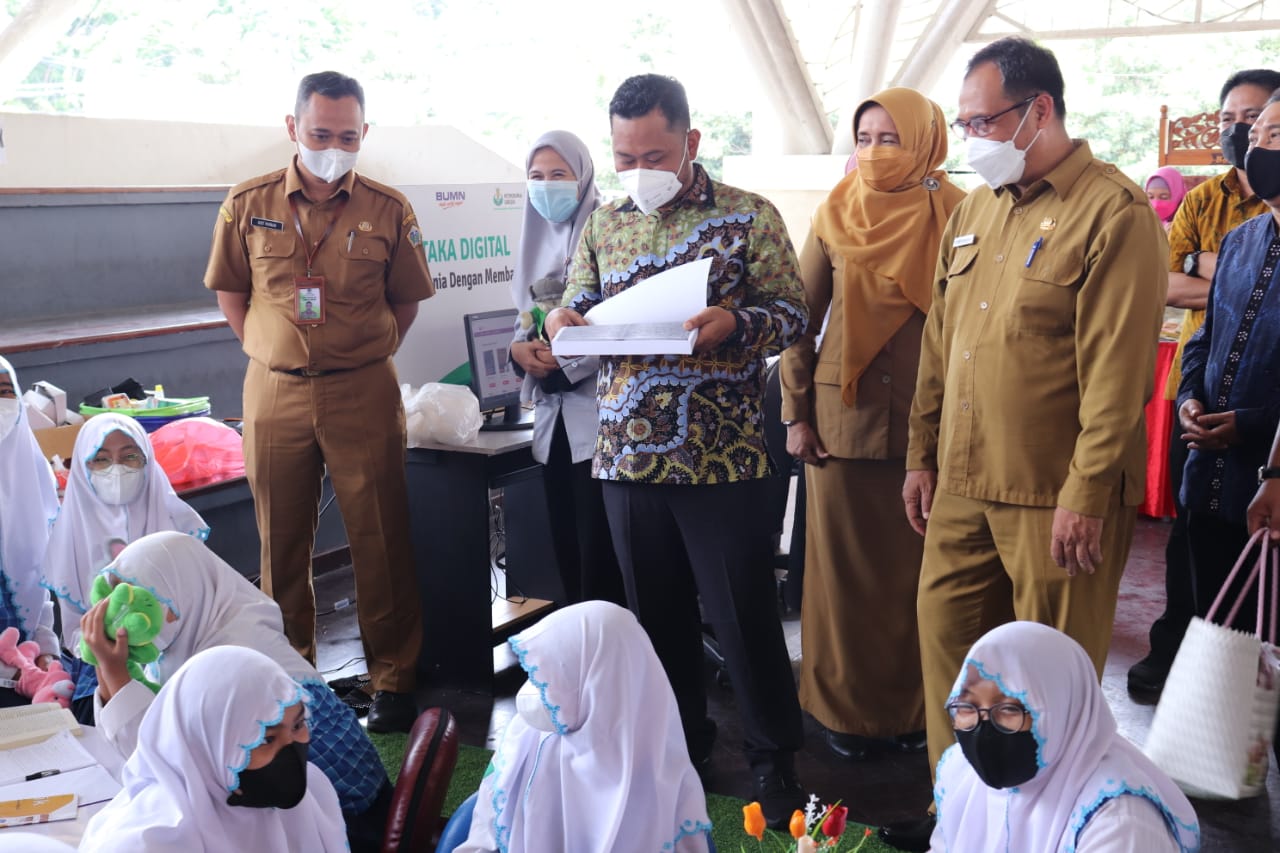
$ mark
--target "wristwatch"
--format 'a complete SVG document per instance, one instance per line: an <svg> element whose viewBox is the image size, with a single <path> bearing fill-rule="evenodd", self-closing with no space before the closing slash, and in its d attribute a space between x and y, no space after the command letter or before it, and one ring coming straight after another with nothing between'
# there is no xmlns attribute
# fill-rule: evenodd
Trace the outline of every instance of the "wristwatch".
<svg viewBox="0 0 1280 853"><path fill-rule="evenodd" d="M1199 277L1198 262L1201 251L1195 251L1185 255L1183 263L1183 273L1192 277Z"/></svg>
<svg viewBox="0 0 1280 853"><path fill-rule="evenodd" d="M1280 466L1263 466L1258 469L1258 481L1261 485L1265 480L1272 479L1280 479Z"/></svg>

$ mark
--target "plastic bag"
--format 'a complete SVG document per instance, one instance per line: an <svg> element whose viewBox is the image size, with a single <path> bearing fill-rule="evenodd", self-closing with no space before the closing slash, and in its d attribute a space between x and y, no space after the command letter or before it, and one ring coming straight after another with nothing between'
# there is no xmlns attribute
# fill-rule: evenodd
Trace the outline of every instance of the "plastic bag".
<svg viewBox="0 0 1280 853"><path fill-rule="evenodd" d="M410 384L401 384L401 391L406 417L408 447L420 447L431 443L462 446L475 440L483 421L478 401L468 387L438 383L427 383L415 391Z"/></svg>
<svg viewBox="0 0 1280 853"><path fill-rule="evenodd" d="M157 461L165 471L175 489L241 477L245 472L242 438L236 430L218 421L205 417L192 417L171 422L157 429L150 437Z"/></svg>

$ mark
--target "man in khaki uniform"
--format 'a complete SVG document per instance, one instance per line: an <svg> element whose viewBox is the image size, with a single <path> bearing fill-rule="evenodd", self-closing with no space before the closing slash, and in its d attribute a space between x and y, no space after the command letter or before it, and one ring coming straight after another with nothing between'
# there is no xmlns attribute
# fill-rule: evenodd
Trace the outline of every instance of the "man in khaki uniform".
<svg viewBox="0 0 1280 853"><path fill-rule="evenodd" d="M1013 37L986 46L972 58L960 93L957 129L965 133L968 161L992 188L978 188L957 207L943 235L911 416L904 501L910 522L925 538L918 607L928 740L932 767L955 740L946 702L970 646L991 627L1017 618L1050 624L1073 637L1089 652L1101 676L1111 634L1117 592L1145 482L1144 404L1152 393L1155 351L1167 286L1167 241L1143 190L1066 133L1062 75L1052 52Z"/></svg>
<svg viewBox="0 0 1280 853"><path fill-rule="evenodd" d="M311 558L322 478L327 467L344 518L355 571L358 618L375 695L367 724L371 731L409 730L417 714L412 693L422 630L409 534L405 471L405 423L392 356L417 313L419 301L434 294L415 214L402 193L351 171L365 133L363 91L357 81L335 72L321 72L302 79L294 113L285 120L299 153L288 167L234 186L220 210L205 280L250 358L244 391L246 473L254 495L262 549L262 588L280 604L289 641L309 660L315 661L315 603L311 580Z"/></svg>

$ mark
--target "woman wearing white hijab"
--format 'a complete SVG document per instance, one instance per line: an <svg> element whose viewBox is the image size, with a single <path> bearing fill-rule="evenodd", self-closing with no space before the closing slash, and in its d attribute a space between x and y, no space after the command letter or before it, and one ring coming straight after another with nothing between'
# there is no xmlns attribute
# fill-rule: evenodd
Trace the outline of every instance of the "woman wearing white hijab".
<svg viewBox="0 0 1280 853"><path fill-rule="evenodd" d="M710 828L702 786L690 761L673 692L647 636L629 611L607 602L588 602L561 609L509 641L530 679L517 696L518 713L508 725L479 790L470 833L456 853L544 853L585 853L603 850L706 852Z"/></svg>
<svg viewBox="0 0 1280 853"><path fill-rule="evenodd" d="M76 650L80 617L89 607L89 590L96 572L110 562L120 547L147 534L163 530L175 530L203 540L208 538L209 528L202 518L175 493L163 469L156 463L150 440L142 426L134 418L107 412L88 419L76 437L62 509L52 531L45 557L43 585L56 595L62 614L62 640L67 649ZM77 697L88 695L77 682Z"/></svg>
<svg viewBox="0 0 1280 853"><path fill-rule="evenodd" d="M14 370L7 360L0 358L0 632L9 627L18 627L21 641L34 641L41 647L38 662L45 666L60 655L58 640L53 631L53 605L46 590L40 586L41 566L51 526L58 513L56 486L50 467L37 443L18 395L20 387ZM0 705L18 703L19 699L9 687L0 690ZM0 679L10 679L16 670L0 663Z"/></svg>
<svg viewBox="0 0 1280 853"><path fill-rule="evenodd" d="M1171 780L1119 733L1089 657L1075 641L1051 627L1029 622L1011 622L989 632L971 648L948 703L959 740L939 760L935 793L938 815L931 850L960 852L1006 850L1022 853L1156 853L1199 850L1199 826L1193 808Z"/></svg>
<svg viewBox="0 0 1280 853"><path fill-rule="evenodd" d="M376 751L351 708L340 701L318 673L286 640L279 605L199 541L173 531L150 534L128 545L101 573L113 582L123 581L148 590L174 615L155 642L163 653L156 664L161 684L168 683L185 662L206 649L219 646L243 646L267 655L307 693L311 731L310 758L335 785L356 850L381 841L392 788ZM139 724L156 698L146 686L130 679L122 664L112 666L113 648L103 644L101 605L84 616L83 634L99 660L99 688L94 694L95 723L124 756L132 751L139 738Z"/></svg>
<svg viewBox="0 0 1280 853"><path fill-rule="evenodd" d="M568 131L550 131L537 139L526 160L527 190L519 253L511 286L513 302L522 313L511 348L511 360L523 377L522 399L536 403L532 455L542 465L551 535L567 603L596 599L624 602L624 591L604 512L599 481L591 477L591 465L598 429L596 386L597 359L585 359L566 372L552 356L548 342L540 337L531 313L536 303L544 312L560 305L570 264L585 225L602 200L595 183L593 162L585 143Z"/></svg>
<svg viewBox="0 0 1280 853"><path fill-rule="evenodd" d="M315 853L348 849L337 795L325 775L307 760L306 691L275 662L252 649L229 646L207 650L193 657L162 689L143 720L137 748L122 770L123 790L89 823L79 849L84 853L146 853L150 851L258 851Z"/></svg>

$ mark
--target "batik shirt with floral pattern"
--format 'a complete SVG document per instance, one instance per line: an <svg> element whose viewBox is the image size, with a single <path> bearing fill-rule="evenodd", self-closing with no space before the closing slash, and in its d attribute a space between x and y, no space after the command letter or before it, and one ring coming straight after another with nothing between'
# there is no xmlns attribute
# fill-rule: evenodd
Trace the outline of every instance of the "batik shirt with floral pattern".
<svg viewBox="0 0 1280 853"><path fill-rule="evenodd" d="M778 210L764 198L711 180L696 163L694 182L684 194L652 215L643 215L628 198L599 208L587 223L572 266L563 304L583 314L597 303L675 265L711 257L707 303L733 312L738 328L714 351L693 356L603 357L597 385L600 423L592 474L601 480L672 484L714 484L762 478L770 474L762 421L765 358L791 345L804 331L808 318L795 252Z"/></svg>

